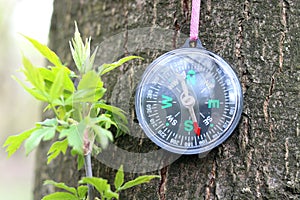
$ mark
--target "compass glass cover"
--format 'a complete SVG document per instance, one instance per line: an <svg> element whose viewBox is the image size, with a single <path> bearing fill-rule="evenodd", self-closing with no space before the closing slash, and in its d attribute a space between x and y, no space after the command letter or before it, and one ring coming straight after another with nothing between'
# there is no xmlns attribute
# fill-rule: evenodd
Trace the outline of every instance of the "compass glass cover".
<svg viewBox="0 0 300 200"><path fill-rule="evenodd" d="M174 153L183 154L199 154L208 152L228 138L238 124L242 111L242 90L238 78L233 70L222 58L211 52L201 48L181 48L169 52L161 56L148 66L137 89L135 103L137 117L140 124L146 135L155 143L162 148Z"/></svg>

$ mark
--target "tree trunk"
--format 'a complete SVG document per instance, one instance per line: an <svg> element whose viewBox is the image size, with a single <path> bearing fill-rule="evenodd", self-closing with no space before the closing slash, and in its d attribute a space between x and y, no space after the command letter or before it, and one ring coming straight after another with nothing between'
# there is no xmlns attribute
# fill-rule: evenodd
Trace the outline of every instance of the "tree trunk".
<svg viewBox="0 0 300 200"><path fill-rule="evenodd" d="M238 1L234 0L222 1L213 1L209 0L201 2L200 39L205 47L221 56L235 67L243 88L244 100L243 114L238 127L228 140L213 150L205 158L200 158L196 155L180 157L160 151L143 133L139 127L134 112L134 92L143 72L147 65L164 52L179 47L188 36L191 5L191 0L161 0L87 1L55 0L50 36L50 47L61 57L63 61L72 65L68 43L74 32L75 19L83 36L92 36L93 47L100 45L96 59L96 64L115 61L125 55L132 54L143 56L145 61L135 61L105 76L105 85L108 90L106 97L107 101L127 111L131 133L126 136L118 138L108 154L108 149L93 160L93 172L95 176L106 178L112 182L117 167L122 163L127 171L126 178L131 179L142 173L159 174L162 178L121 193L120 199L269 199L300 199L300 151L299 147L300 81L300 42L299 31L300 1L275 0L259 1ZM41 185L46 178L64 182L74 186L84 173L76 171L76 160L71 156L60 157L46 166L46 154L50 144L44 143L39 148L37 155L35 189L35 199L40 199L46 194L53 192L53 188Z"/></svg>

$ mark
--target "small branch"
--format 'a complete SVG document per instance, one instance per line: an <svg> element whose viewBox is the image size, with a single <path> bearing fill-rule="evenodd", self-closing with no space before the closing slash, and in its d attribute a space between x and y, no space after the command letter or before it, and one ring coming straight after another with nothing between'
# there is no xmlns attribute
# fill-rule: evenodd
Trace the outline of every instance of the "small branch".
<svg viewBox="0 0 300 200"><path fill-rule="evenodd" d="M83 143L84 161L85 169L86 173L86 177L93 177L92 170L91 157L91 153L89 137L89 133L88 129L85 129L83 139ZM94 200L95 197L94 196L93 186L89 184L88 185L88 196L89 200Z"/></svg>
<svg viewBox="0 0 300 200"><path fill-rule="evenodd" d="M50 106L52 110L53 110L55 115L56 115L57 118L59 118L59 115L56 109L53 105L54 104L50 103Z"/></svg>
<svg viewBox="0 0 300 200"><path fill-rule="evenodd" d="M86 177L93 177L92 173L91 158L91 153L88 153L88 154L84 156L84 162L86 174ZM94 200L95 196L94 198L94 189L92 185L88 184L88 194L89 200Z"/></svg>

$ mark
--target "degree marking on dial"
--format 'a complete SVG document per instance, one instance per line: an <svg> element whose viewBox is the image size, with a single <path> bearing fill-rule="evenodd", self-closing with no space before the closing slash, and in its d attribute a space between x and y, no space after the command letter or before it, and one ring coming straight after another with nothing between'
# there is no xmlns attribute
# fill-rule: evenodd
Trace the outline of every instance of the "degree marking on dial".
<svg viewBox="0 0 300 200"><path fill-rule="evenodd" d="M224 92L228 92L233 89L232 87L230 88L224 89Z"/></svg>
<svg viewBox="0 0 300 200"><path fill-rule="evenodd" d="M178 139L176 138L180 135L174 133L175 135L174 139Z"/></svg>
<svg viewBox="0 0 300 200"><path fill-rule="evenodd" d="M176 137L176 133L174 132L172 132L173 139L174 138Z"/></svg>
<svg viewBox="0 0 300 200"><path fill-rule="evenodd" d="M180 114L180 113L180 111L173 116L176 117Z"/></svg>
<svg viewBox="0 0 300 200"><path fill-rule="evenodd" d="M225 121L221 122L218 122L216 126L219 126L219 127L222 126L222 123L223 125ZM218 128L218 127L217 127L217 128Z"/></svg>
<svg viewBox="0 0 300 200"><path fill-rule="evenodd" d="M153 100L147 100L146 103L157 103L157 101Z"/></svg>
<svg viewBox="0 0 300 200"><path fill-rule="evenodd" d="M166 77L164 77L160 74L158 74L158 76L163 82L167 82L167 79L164 78ZM158 84L159 84L159 83L158 82Z"/></svg>
<svg viewBox="0 0 300 200"><path fill-rule="evenodd" d="M223 74L222 76L216 79L218 83L219 82L220 84L220 80L222 80L223 79L225 75Z"/></svg>
<svg viewBox="0 0 300 200"><path fill-rule="evenodd" d="M206 117L200 112L201 117L204 119Z"/></svg>
<svg viewBox="0 0 300 200"><path fill-rule="evenodd" d="M200 145L200 136L196 136L195 142L197 147L198 146Z"/></svg>
<svg viewBox="0 0 300 200"><path fill-rule="evenodd" d="M206 135L205 133L205 138L202 139L205 139L207 141L206 137L209 137L210 141L211 139L211 135L213 135L213 132L209 130L210 131L207 131Z"/></svg>
<svg viewBox="0 0 300 200"><path fill-rule="evenodd" d="M210 141L211 139L210 134L205 134L206 138L207 136Z"/></svg>
<svg viewBox="0 0 300 200"><path fill-rule="evenodd" d="M162 123L157 127L155 129L156 131L161 128L164 124Z"/></svg>
<svg viewBox="0 0 300 200"><path fill-rule="evenodd" d="M219 126L223 126L221 125L225 123L225 120L223 119L221 119L218 124Z"/></svg>
<svg viewBox="0 0 300 200"><path fill-rule="evenodd" d="M217 73L212 73L212 75L216 80L217 76Z"/></svg>
<svg viewBox="0 0 300 200"><path fill-rule="evenodd" d="M182 137L181 140L180 145L183 146L183 141L184 137Z"/></svg>
<svg viewBox="0 0 300 200"><path fill-rule="evenodd" d="M169 140L170 137L171 135L169 132L167 137L166 140ZM170 132L170 131L169 131Z"/></svg>
<svg viewBox="0 0 300 200"><path fill-rule="evenodd" d="M158 95L156 94L158 93L154 93L153 95L153 99L156 100L157 100Z"/></svg>
<svg viewBox="0 0 300 200"><path fill-rule="evenodd" d="M160 82L159 82L157 81L152 84L155 84L158 86L156 87L160 89L162 85L163 86Z"/></svg>
<svg viewBox="0 0 300 200"><path fill-rule="evenodd" d="M158 115L160 113L157 112L155 113L147 116L150 118L152 118L154 116Z"/></svg>
<svg viewBox="0 0 300 200"><path fill-rule="evenodd" d="M194 135L192 138L192 139L196 146L197 141L197 137L199 136Z"/></svg>
<svg viewBox="0 0 300 200"><path fill-rule="evenodd" d="M154 90L159 91L160 86L159 88L155 88L154 86L149 87Z"/></svg>
<svg viewBox="0 0 300 200"><path fill-rule="evenodd" d="M221 116L225 116L223 117L231 119L232 117L224 114Z"/></svg>
<svg viewBox="0 0 300 200"><path fill-rule="evenodd" d="M177 86L176 89L179 94L181 91Z"/></svg>
<svg viewBox="0 0 300 200"><path fill-rule="evenodd" d="M221 131L223 131L221 127L218 125L215 126Z"/></svg>

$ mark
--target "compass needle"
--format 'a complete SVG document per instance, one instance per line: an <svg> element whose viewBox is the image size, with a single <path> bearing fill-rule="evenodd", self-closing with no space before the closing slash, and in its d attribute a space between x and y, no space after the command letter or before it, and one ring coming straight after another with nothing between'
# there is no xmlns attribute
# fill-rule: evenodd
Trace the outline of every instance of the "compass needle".
<svg viewBox="0 0 300 200"><path fill-rule="evenodd" d="M181 84L182 89L183 91L180 97L181 102L185 108L186 107L189 111L190 115L192 119L194 129L193 129L195 134L200 135L201 128L199 127L197 119L195 113L194 108L193 108L195 104L195 98L191 95L189 95L189 92L188 87L185 80L186 78L186 74L184 70L182 74L176 73L176 76L179 80Z"/></svg>

